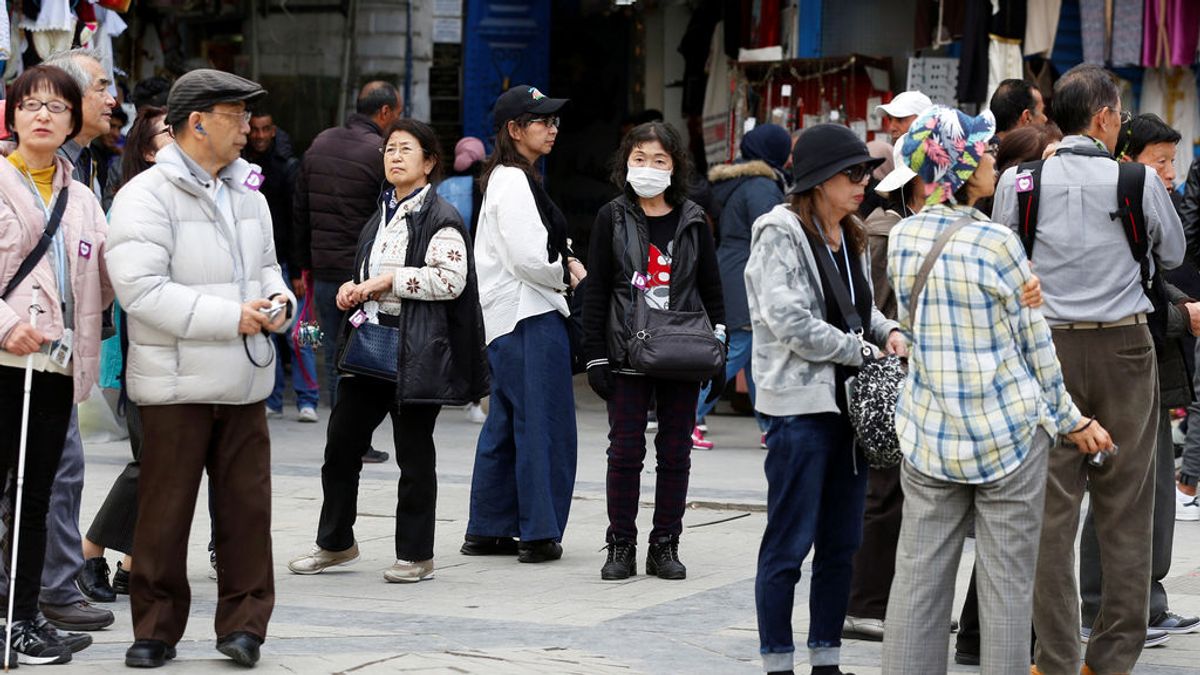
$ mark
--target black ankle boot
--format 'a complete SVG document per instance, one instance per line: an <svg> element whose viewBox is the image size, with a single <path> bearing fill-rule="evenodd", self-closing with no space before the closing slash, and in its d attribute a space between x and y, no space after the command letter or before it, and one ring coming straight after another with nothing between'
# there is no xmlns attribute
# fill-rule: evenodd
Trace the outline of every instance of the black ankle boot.
<svg viewBox="0 0 1200 675"><path fill-rule="evenodd" d="M117 562L117 568L113 574L112 585L114 592L118 595L129 595L130 572L122 567L122 562Z"/></svg>
<svg viewBox="0 0 1200 675"><path fill-rule="evenodd" d="M86 559L76 578L77 587L83 595L95 602L107 603L115 601L116 596L109 580L109 565L103 556Z"/></svg>
<svg viewBox="0 0 1200 675"><path fill-rule="evenodd" d="M636 543L628 540L616 540L607 544L608 558L601 571L602 580L622 580L636 575Z"/></svg>
<svg viewBox="0 0 1200 675"><path fill-rule="evenodd" d="M686 578L686 568L678 556L678 536L666 536L651 540L648 551L646 566L646 574L651 575L656 575L661 579L680 580Z"/></svg>

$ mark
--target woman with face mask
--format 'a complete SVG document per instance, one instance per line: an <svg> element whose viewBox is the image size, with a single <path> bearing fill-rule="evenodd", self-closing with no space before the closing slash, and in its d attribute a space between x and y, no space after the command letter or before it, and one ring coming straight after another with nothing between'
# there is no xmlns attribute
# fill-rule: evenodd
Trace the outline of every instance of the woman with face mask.
<svg viewBox="0 0 1200 675"><path fill-rule="evenodd" d="M589 287L585 298L583 344L590 387L607 402L610 425L608 456L607 491L609 521L607 561L600 572L603 580L619 580L636 574L636 524L641 472L646 450L645 434L650 400L656 398L659 425L655 441L657 454L655 508L645 572L666 579L685 579L686 569L677 556L690 467L691 438L699 383L673 381L645 375L629 365L626 349L631 330L626 319L635 292L643 294L648 308L705 312L712 326L724 328L724 303L715 246L703 209L686 197L690 169L686 149L675 129L660 122L650 122L633 128L624 139L614 162L613 180L623 193L600 209L593 227L589 253ZM718 396L724 388L723 368L712 383L711 396ZM639 250L630 253L628 241L635 238ZM635 236L627 239L628 229L635 228Z"/></svg>

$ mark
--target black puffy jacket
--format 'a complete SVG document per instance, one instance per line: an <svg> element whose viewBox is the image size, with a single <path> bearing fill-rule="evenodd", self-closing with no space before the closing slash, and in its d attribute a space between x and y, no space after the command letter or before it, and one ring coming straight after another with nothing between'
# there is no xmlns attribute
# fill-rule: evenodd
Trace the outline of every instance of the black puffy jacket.
<svg viewBox="0 0 1200 675"><path fill-rule="evenodd" d="M383 159L379 150L383 142L380 129L367 115L351 114L345 125L328 129L318 135L304 157L296 184L293 208L295 245L294 256L298 268L312 270L314 278L326 281L343 282L351 278L360 233L369 216L376 210L384 180Z"/></svg>
<svg viewBox="0 0 1200 675"><path fill-rule="evenodd" d="M396 402L404 404L464 405L487 396L490 388L483 320L481 311L472 241L457 211L451 204L431 190L419 210L414 211L408 220L409 234L405 265L411 267L424 267L425 255L434 234L446 227L452 227L459 232L465 243L468 271L466 285L462 293L455 300L427 301L405 299L401 304L400 324L401 336L398 358ZM379 203L375 212L362 227L353 264L355 283L361 283L366 277L367 260L379 228L383 204ZM349 318L354 312L346 312L336 349L339 359L349 332Z"/></svg>

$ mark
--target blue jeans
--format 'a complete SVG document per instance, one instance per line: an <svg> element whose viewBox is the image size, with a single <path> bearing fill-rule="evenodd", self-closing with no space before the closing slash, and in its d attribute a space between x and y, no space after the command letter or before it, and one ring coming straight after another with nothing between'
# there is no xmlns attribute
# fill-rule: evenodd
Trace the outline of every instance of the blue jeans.
<svg viewBox="0 0 1200 675"><path fill-rule="evenodd" d="M802 561L815 546L810 593L809 664L815 666L839 664L842 627L849 599L853 557L861 541L867 474L867 465L857 459L852 430L843 414L825 413L771 418L767 436L768 453L765 462L768 491L767 523L759 551L755 589L759 636L765 671L792 670L794 651L792 621L795 585L800 581Z"/></svg>
<svg viewBox="0 0 1200 675"><path fill-rule="evenodd" d="M522 541L561 540L567 521L575 482L577 455L577 434L568 338L565 319L555 311L520 320L512 332L494 340L486 348L492 375L489 412L478 440L472 482L467 534L486 537L519 537Z"/></svg>
<svg viewBox="0 0 1200 675"><path fill-rule="evenodd" d="M749 397L753 406L756 396L756 391L751 368L752 356L752 331L748 329L734 329L729 334L729 339L726 368L726 382L732 380L739 370L745 369ZM714 408L717 401L705 402L711 387L710 383L702 389L699 396L696 414L697 421L703 420ZM761 430L765 432L767 427L767 420L755 410L754 414Z"/></svg>
<svg viewBox="0 0 1200 675"><path fill-rule="evenodd" d="M321 328L324 334L323 346L326 376L324 385L331 410L335 402L338 378L335 361L337 339L345 313L337 307L336 300L337 292L343 282L334 282L314 280L314 302Z"/></svg>
<svg viewBox="0 0 1200 675"><path fill-rule="evenodd" d="M319 400L319 385L313 348L307 345L301 345L298 350L290 334L271 336L275 339L277 351L290 350L292 355L292 385L296 396L298 409L309 407L317 408ZM282 359L277 357L275 361L275 383L272 392L266 400L266 406L271 410L281 410L283 406L283 392L287 381Z"/></svg>

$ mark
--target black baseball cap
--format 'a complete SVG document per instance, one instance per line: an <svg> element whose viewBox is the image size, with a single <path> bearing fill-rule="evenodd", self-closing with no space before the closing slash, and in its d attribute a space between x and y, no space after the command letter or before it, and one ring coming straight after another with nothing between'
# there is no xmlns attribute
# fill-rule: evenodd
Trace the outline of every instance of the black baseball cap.
<svg viewBox="0 0 1200 675"><path fill-rule="evenodd" d="M168 94L166 123L171 127L186 119L193 111L205 111L217 104L244 101L248 103L264 96L267 92L260 84L233 74L213 69L196 69L185 74L175 81Z"/></svg>
<svg viewBox="0 0 1200 675"><path fill-rule="evenodd" d="M558 112L570 99L548 98L535 87L523 84L512 87L503 93L497 100L493 109L494 122L497 128L504 126L508 121L512 120L525 113L544 114L552 114Z"/></svg>

